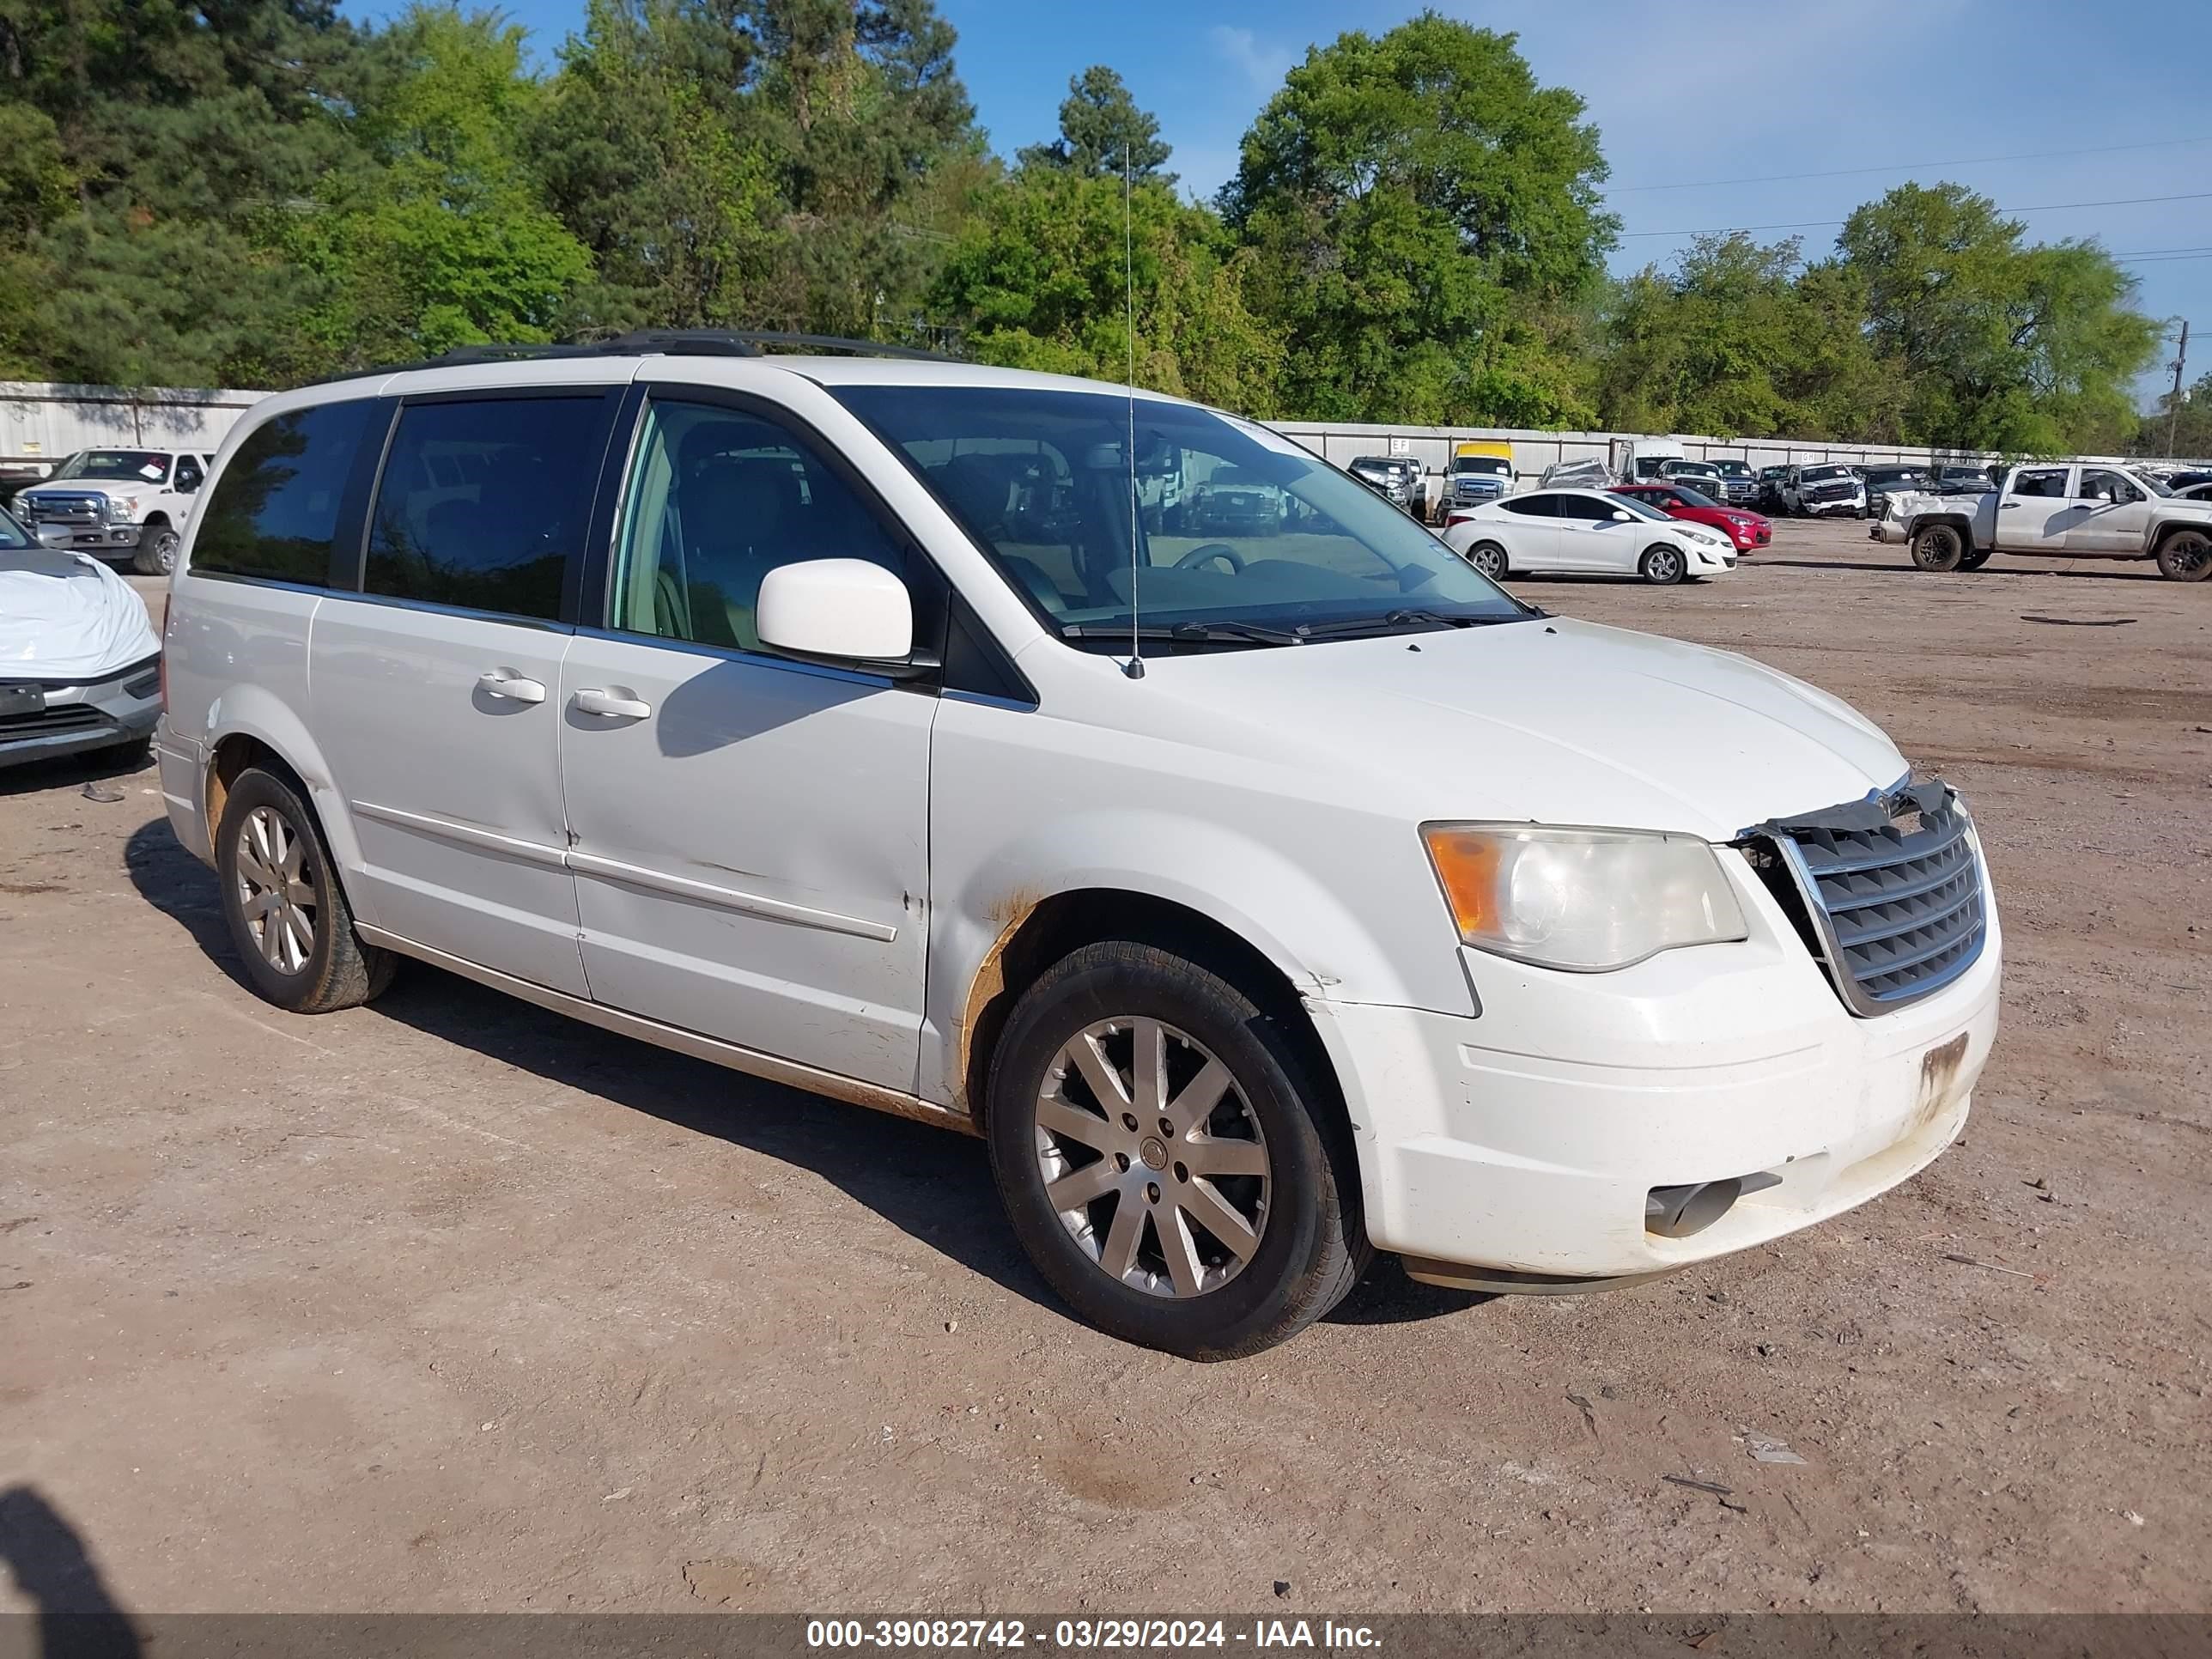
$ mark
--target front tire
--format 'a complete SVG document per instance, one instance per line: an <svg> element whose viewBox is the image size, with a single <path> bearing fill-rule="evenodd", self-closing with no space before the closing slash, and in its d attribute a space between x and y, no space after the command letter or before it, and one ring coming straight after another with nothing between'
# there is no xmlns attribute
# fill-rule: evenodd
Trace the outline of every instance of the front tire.
<svg viewBox="0 0 2212 1659"><path fill-rule="evenodd" d="M397 963L391 953L360 941L313 813L293 786L273 773L256 767L241 773L229 790L216 841L224 921L253 988L267 1001L296 1013L325 1013L366 1003L389 986Z"/></svg>
<svg viewBox="0 0 2212 1659"><path fill-rule="evenodd" d="M1645 550L1638 567L1639 575L1647 584L1662 586L1674 585L1681 581L1686 574L1686 557L1678 549L1662 544L1657 544Z"/></svg>
<svg viewBox="0 0 2212 1659"><path fill-rule="evenodd" d="M1938 573L1951 573L1961 568L1969 553L1965 538L1954 525L1939 524L1923 527L1911 537L1911 553L1914 564L1923 570Z"/></svg>
<svg viewBox="0 0 2212 1659"><path fill-rule="evenodd" d="M1013 1230L1037 1271L1082 1318L1121 1340L1203 1361L1249 1356L1280 1343L1328 1311L1351 1289L1366 1260L1355 1161L1335 1098L1304 1057L1295 1035L1231 979L1194 960L1152 945L1114 939L1082 947L1045 972L1018 1000L993 1059L986 1130L995 1176Z"/></svg>
<svg viewBox="0 0 2212 1659"><path fill-rule="evenodd" d="M1509 573L1509 558L1503 546L1492 541L1483 541L1472 545L1466 556L1481 574L1494 581L1503 580Z"/></svg>
<svg viewBox="0 0 2212 1659"><path fill-rule="evenodd" d="M151 576L167 576L173 572L181 541L179 532L166 522L147 526L133 552L131 563L134 573Z"/></svg>
<svg viewBox="0 0 2212 1659"><path fill-rule="evenodd" d="M2212 537L2201 531L2192 529L2172 532L2159 543L2155 556L2160 574L2169 580L2185 582L2203 581L2212 574Z"/></svg>

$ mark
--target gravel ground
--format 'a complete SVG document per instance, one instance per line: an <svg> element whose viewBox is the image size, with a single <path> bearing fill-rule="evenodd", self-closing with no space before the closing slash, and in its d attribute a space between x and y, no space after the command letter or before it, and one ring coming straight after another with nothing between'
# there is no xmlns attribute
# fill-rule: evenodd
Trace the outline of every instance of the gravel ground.
<svg viewBox="0 0 2212 1659"><path fill-rule="evenodd" d="M574 1024L421 968L374 1007L313 1021L276 1012L246 992L219 927L213 878L173 842L151 777L52 769L0 775L0 1609L106 1593L130 1610L588 1609L991 1612L2203 1608L2212 1543L2212 1253L2206 1245L2212 922L2204 854L2212 813L2212 590L2159 582L2146 566L2001 562L1977 575L1927 576L1844 525L1791 525L1732 579L1671 591L1566 581L1516 584L1547 608L1742 650L1849 697L1971 794L2008 930L2005 1026L1964 1139L1905 1188L1814 1231L1637 1290L1590 1297L1485 1300L1413 1285L1385 1262L1330 1321L1256 1361L1203 1368L1118 1346L1071 1321L1011 1246L977 1142L769 1086ZM1757 1461L1755 1440L1786 1442L1802 1463Z"/></svg>

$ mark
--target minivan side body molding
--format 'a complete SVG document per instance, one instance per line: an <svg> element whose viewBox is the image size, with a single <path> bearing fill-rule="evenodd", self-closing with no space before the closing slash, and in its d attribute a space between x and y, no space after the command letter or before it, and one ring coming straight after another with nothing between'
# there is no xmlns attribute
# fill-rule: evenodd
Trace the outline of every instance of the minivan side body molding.
<svg viewBox="0 0 2212 1659"><path fill-rule="evenodd" d="M643 1041L772 1082L834 1097L890 1114L975 1133L977 1126L968 1113L927 1101L910 1094L823 1070L566 994L451 955L357 921L355 929L365 943L388 949L546 1009L615 1033Z"/></svg>

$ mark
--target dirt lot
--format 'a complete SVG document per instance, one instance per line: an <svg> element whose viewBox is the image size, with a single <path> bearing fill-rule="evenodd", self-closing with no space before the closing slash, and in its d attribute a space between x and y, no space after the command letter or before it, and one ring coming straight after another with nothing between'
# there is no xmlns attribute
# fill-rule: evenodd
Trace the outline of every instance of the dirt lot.
<svg viewBox="0 0 2212 1659"><path fill-rule="evenodd" d="M1905 1189L1808 1236L1609 1297L1480 1300L1412 1285L1386 1263L1331 1321L1260 1360L1206 1369L1117 1346L1071 1322L1012 1250L977 1142L750 1082L416 969L376 1007L314 1021L277 1014L244 990L220 930L213 878L172 841L149 772L118 781L120 801L87 799L82 769L0 780L0 1553L71 1597L70 1533L128 1609L702 1609L1319 1613L1461 1608L2202 1609L2211 1552L2212 885L2212 589L2160 583L2146 566L2000 564L1976 575L1925 576L1849 525L1796 526L1732 580L1675 591L1557 582L1516 585L1547 607L1743 650L1849 697L1971 794L1984 827L2009 938L2004 1030L1965 1139ZM1802 1465L1755 1462L1752 1437L1786 1441Z"/></svg>

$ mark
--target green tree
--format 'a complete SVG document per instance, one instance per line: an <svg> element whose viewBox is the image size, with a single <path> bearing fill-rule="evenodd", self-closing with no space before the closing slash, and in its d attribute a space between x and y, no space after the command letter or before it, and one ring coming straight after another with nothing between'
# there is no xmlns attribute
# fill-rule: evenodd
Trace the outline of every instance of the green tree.
<svg viewBox="0 0 2212 1659"><path fill-rule="evenodd" d="M1565 352L1562 319L1596 279L1616 227L1598 200L1607 167L1579 98L1566 89L1540 88L1510 35L1474 28L1429 12L1377 38L1355 31L1309 53L1243 137L1239 172L1222 192L1226 220L1259 253L1258 301L1263 316L1298 344L1281 394L1287 405L1321 417L1436 421L1503 419L1559 426L1589 417L1579 368Z"/></svg>
<svg viewBox="0 0 2212 1659"><path fill-rule="evenodd" d="M956 34L927 0L743 0L741 10L757 47L747 102L771 160L784 217L774 270L753 313L763 325L861 336L903 332L911 323L948 239L941 226L927 223L933 175L981 158L983 144L951 58Z"/></svg>
<svg viewBox="0 0 2212 1659"><path fill-rule="evenodd" d="M967 352L982 361L1121 381L1132 372L1129 301L1133 295L1136 380L1146 386L1255 414L1277 413L1272 398L1285 356L1282 342L1253 316L1244 295L1252 262L1206 210L1178 202L1165 183L1140 184L1127 192L1120 179L1045 167L1025 169L981 195L972 220L949 253L933 294L934 307L961 327Z"/></svg>
<svg viewBox="0 0 2212 1659"><path fill-rule="evenodd" d="M1608 314L1598 377L1601 418L1613 428L1711 434L1874 439L1893 434L1894 412L1883 410L1884 389L1896 382L1895 366L1881 362L1863 326L1863 296L1849 274L1832 265L1806 270L1795 239L1762 246L1743 233L1700 238L1667 273L1650 266L1620 284Z"/></svg>
<svg viewBox="0 0 2212 1659"><path fill-rule="evenodd" d="M742 326L752 321L782 233L771 159L744 101L744 85L754 61L756 41L724 13L697 0L591 0L583 34L567 42L532 141L551 204L593 257L598 277L572 297L568 323L573 330L605 334L642 326L690 328Z"/></svg>
<svg viewBox="0 0 2212 1659"><path fill-rule="evenodd" d="M544 341L569 294L590 271L589 252L544 203L538 181L523 160L523 136L532 129L544 89L522 68L523 31L489 12L465 16L453 5L416 5L372 42L361 102L349 125L368 167L336 174L317 191L316 210L289 216L279 243L299 267L321 279L322 296L304 321L305 331L335 368L356 368L487 341Z"/></svg>
<svg viewBox="0 0 2212 1659"><path fill-rule="evenodd" d="M49 261L37 246L46 229L68 215L76 205L76 180L69 167L52 120L41 110L27 104L0 102L0 379L33 375L38 372L37 343L29 328L40 296L55 282Z"/></svg>
<svg viewBox="0 0 2212 1659"><path fill-rule="evenodd" d="M344 125L361 71L360 38L325 0L233 0L206 9L118 0L8 0L0 10L0 149L12 153L0 170L10 231L0 269L0 349L21 372L96 383L270 384L310 368L296 325L314 284L271 244L270 228L313 200L318 183L356 164Z"/></svg>
<svg viewBox="0 0 2212 1659"><path fill-rule="evenodd" d="M2133 428L2128 384L2156 355L2158 325L2134 309L2135 283L2103 249L2086 243L2026 246L2022 223L2002 216L1988 199L1956 185L1902 185L1852 214L1838 240L1841 259L1864 286L1869 321L1876 346L1903 362L1911 380L1902 422L1907 441L2023 453L2048 453L2118 441Z"/></svg>
<svg viewBox="0 0 2212 1659"><path fill-rule="evenodd" d="M2160 395L2154 410L2142 416L2137 431L2125 447L2124 453L2145 457L2212 459L2212 373L2208 373L2184 388L2178 413L2171 390Z"/></svg>
<svg viewBox="0 0 2212 1659"><path fill-rule="evenodd" d="M1119 74L1108 65L1092 65L1069 81L1069 94L1059 109L1060 139L1049 144L1025 147L1017 156L1023 167L1046 167L1070 169L1086 175L1127 176L1133 181L1176 182L1174 175L1161 173L1172 149L1159 139L1158 118L1139 107Z"/></svg>

